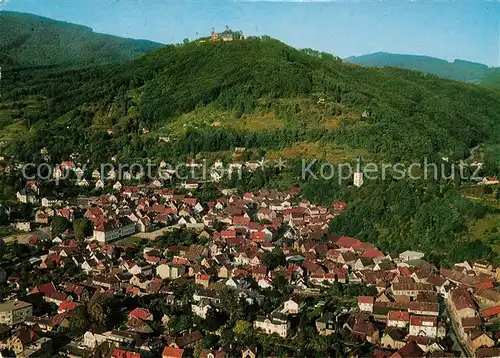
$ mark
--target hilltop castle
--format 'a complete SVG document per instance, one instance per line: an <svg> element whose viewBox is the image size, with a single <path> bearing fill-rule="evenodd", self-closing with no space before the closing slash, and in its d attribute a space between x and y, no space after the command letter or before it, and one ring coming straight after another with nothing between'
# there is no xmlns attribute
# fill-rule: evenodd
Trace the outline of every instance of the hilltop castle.
<svg viewBox="0 0 500 358"><path fill-rule="evenodd" d="M244 38L242 32L240 31L231 31L228 25L226 25L224 31L220 33L216 32L215 28L212 28L210 39L212 41L216 41L221 40L225 42L228 41L233 41L234 39L238 39L242 40Z"/></svg>

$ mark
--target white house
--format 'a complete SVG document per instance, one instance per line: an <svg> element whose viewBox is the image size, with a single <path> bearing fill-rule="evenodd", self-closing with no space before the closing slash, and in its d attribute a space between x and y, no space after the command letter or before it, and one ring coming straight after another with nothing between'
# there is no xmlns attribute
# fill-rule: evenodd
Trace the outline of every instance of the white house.
<svg viewBox="0 0 500 358"><path fill-rule="evenodd" d="M169 263L167 264L161 264L156 267L156 275L163 279L171 279L173 280L179 278L181 275L185 273L185 268L183 265L177 264Z"/></svg>
<svg viewBox="0 0 500 358"><path fill-rule="evenodd" d="M82 187L87 187L91 184L84 178L80 180L77 180L76 185Z"/></svg>
<svg viewBox="0 0 500 358"><path fill-rule="evenodd" d="M74 170L74 172L75 174L78 179L82 179L84 175L84 170L81 168L79 167Z"/></svg>
<svg viewBox="0 0 500 358"><path fill-rule="evenodd" d="M103 329L91 329L85 333L83 339L84 337L83 344L87 347L93 349L100 345L102 343L106 341L107 337L105 333L107 332Z"/></svg>
<svg viewBox="0 0 500 358"><path fill-rule="evenodd" d="M388 315L387 316L387 326L390 327L395 327L404 328L409 324L410 318L409 313L404 311L389 311Z"/></svg>
<svg viewBox="0 0 500 358"><path fill-rule="evenodd" d="M21 221L15 223L14 226L18 231L29 232L31 231L31 225L29 221Z"/></svg>
<svg viewBox="0 0 500 358"><path fill-rule="evenodd" d="M193 314L195 314L204 319L208 318L207 317L207 314L212 307L209 301L205 299L203 299L196 303L197 304L192 304L191 306Z"/></svg>
<svg viewBox="0 0 500 358"><path fill-rule="evenodd" d="M36 203L36 198L34 194L27 190L21 190L23 191L18 191L16 194L16 196L19 202L24 203Z"/></svg>
<svg viewBox="0 0 500 358"><path fill-rule="evenodd" d="M115 180L117 177L117 173L114 168L109 171L108 172L106 178L106 179L111 180Z"/></svg>
<svg viewBox="0 0 500 358"><path fill-rule="evenodd" d="M96 181L95 188L98 189L103 189L104 187L104 182L100 179Z"/></svg>
<svg viewBox="0 0 500 358"><path fill-rule="evenodd" d="M152 274L153 270L153 266L148 263L144 262L142 262L134 265L128 270L131 274L135 275L142 274L147 276Z"/></svg>
<svg viewBox="0 0 500 358"><path fill-rule="evenodd" d="M361 310L359 311L373 312L374 297L370 296L359 296L358 299L358 308Z"/></svg>
<svg viewBox="0 0 500 358"><path fill-rule="evenodd" d="M408 251L410 250L406 251L402 252L404 253L399 254L399 260L403 262L415 260L423 258L425 254L421 252L413 251Z"/></svg>
<svg viewBox="0 0 500 358"><path fill-rule="evenodd" d="M101 243L105 243L114 240L130 235L136 232L136 227L135 223L121 223L117 224L112 222L107 222L109 223L99 225L94 229L92 239L97 241Z"/></svg>
<svg viewBox="0 0 500 358"><path fill-rule="evenodd" d="M63 203L63 201L55 198L49 198L45 197L41 199L41 205L44 207L50 207L60 205L64 204Z"/></svg>
<svg viewBox="0 0 500 358"><path fill-rule="evenodd" d="M273 288L272 284L271 284L269 279L261 278L257 283L259 287L259 288L263 289L267 289L268 288L273 289Z"/></svg>
<svg viewBox="0 0 500 358"><path fill-rule="evenodd" d="M132 180L132 175L129 173L131 172L125 171L122 176L123 178L123 180L128 181Z"/></svg>
<svg viewBox="0 0 500 358"><path fill-rule="evenodd" d="M303 306L303 302L302 302L296 298L291 298L284 302L284 306L282 311L280 312L284 313L293 314L297 314L299 313L302 306Z"/></svg>
<svg viewBox="0 0 500 358"><path fill-rule="evenodd" d="M497 177L484 177L481 183L484 185L496 185L500 184L500 182Z"/></svg>

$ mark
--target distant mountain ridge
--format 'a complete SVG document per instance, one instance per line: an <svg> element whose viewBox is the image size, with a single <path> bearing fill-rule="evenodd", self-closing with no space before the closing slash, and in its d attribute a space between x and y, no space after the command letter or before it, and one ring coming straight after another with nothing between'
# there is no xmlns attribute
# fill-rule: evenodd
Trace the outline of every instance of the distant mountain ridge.
<svg viewBox="0 0 500 358"><path fill-rule="evenodd" d="M395 67L435 74L440 77L473 83L490 84L489 78L492 76L497 76L499 69L490 67L484 64L457 59L451 62L441 59L428 56L420 55L396 54L384 52L377 52L375 53L359 56L352 56L345 59L346 63L347 62L364 66L381 67L388 66Z"/></svg>
<svg viewBox="0 0 500 358"><path fill-rule="evenodd" d="M55 20L30 14L5 11L0 11L0 65L5 68L54 65L63 66L81 66L96 65L120 62L133 59L163 46L163 44L145 40L138 40L97 33L93 32L91 28L84 26Z"/></svg>

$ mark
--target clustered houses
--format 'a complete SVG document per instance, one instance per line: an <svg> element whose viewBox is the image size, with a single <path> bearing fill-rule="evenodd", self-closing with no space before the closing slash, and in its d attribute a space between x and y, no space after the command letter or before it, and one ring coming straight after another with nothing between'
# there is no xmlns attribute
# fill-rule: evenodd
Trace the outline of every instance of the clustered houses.
<svg viewBox="0 0 500 358"><path fill-rule="evenodd" d="M93 224L93 234L84 245L71 238L71 233L52 239L53 245L41 258L39 268L48 272L63 267L76 265L88 278L58 285L48 282L30 289L25 303L5 302L4 312L22 306L24 323L14 320L12 325L25 331L29 339L17 346L17 352L24 352L44 334L68 332L71 315L78 306L88 304L93 298L104 295L124 300L142 298L149 295L162 295L167 305L178 305L180 301L188 302L192 314L205 319L213 312L222 311L221 289L234 289L240 298L260 309L251 323L255 331L288 339L297 334L296 317L310 308L311 298L318 298L319 289L338 283L347 285L354 283L372 287L373 296L357 296L357 307L338 307L336 311L323 310L314 323L318 335L341 334L375 345L376 356L409 357L448 356L453 344L447 337L454 335L469 355L484 357L500 355L494 328L500 316L500 294L493 286L500 278L500 268L483 261L460 263L450 269L439 269L425 261L423 252L407 251L396 256L386 254L373 245L352 237L328 235L328 223L345 208L345 202L336 202L329 206L316 206L300 197L300 189L294 188L287 192L264 189L238 196L234 190L223 190L220 198L210 202L201 202L193 195L179 195L173 190L151 186L122 186L116 192L88 201L83 205L54 210L60 215L73 219L79 212ZM188 357L202 340L204 331L186 331L177 336L155 336L153 332L160 319L145 307L134 306L126 308L126 319L118 331L94 326L84 334L82 343L66 346L67 351L78 348L81 356L107 345L111 357L146 357L152 351L161 352L161 357ZM136 231L148 231L151 227L188 229L200 239L196 244L159 247L153 240L137 253L133 245L113 241ZM278 276L295 289L278 307L266 311L263 304L266 292L275 289ZM236 356L232 350L202 350L202 357L256 357L254 347L238 347ZM171 282L180 279L192 280L198 289L189 297L181 297L170 288ZM36 298L57 305L57 313L33 317L30 304ZM284 262L271 269L266 261L266 255L275 253L277 248L284 256ZM164 316L160 321L168 331L169 317ZM1 344L13 346L13 334ZM6 323L12 317L5 313Z"/></svg>
<svg viewBox="0 0 500 358"><path fill-rule="evenodd" d="M351 325L346 327L354 334L363 336L365 340L372 342L378 336L373 332L385 322L385 329L379 333L379 353L385 349L398 350L392 357L421 357L430 353L443 357L447 352L446 336L455 335L464 348L466 356L489 357L499 356L500 351L497 347L498 335L495 329L500 313L500 293L493 286L499 280L500 268L483 261L457 263L453 269L442 268L438 271L435 267L422 260L423 254L407 252L400 255L383 275L378 275L377 280L385 281L384 285L372 279L373 270L369 269L361 272L361 280L376 286L379 295L371 297L362 296L358 297L358 309L368 314L370 318L356 316ZM450 318L450 324L446 323L445 314ZM357 324L361 320L364 324ZM382 261L389 259L385 257Z"/></svg>

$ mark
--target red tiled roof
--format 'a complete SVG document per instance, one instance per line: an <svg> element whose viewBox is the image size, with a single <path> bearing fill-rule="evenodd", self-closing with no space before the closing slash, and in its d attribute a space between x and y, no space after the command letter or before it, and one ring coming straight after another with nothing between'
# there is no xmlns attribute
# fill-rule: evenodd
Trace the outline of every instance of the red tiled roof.
<svg viewBox="0 0 500 358"><path fill-rule="evenodd" d="M237 234L235 230L226 230L221 232L221 237L224 238L235 238Z"/></svg>
<svg viewBox="0 0 500 358"><path fill-rule="evenodd" d="M234 216L232 219L232 223L235 224L246 224L250 223L250 218L242 216Z"/></svg>
<svg viewBox="0 0 500 358"><path fill-rule="evenodd" d="M357 239L349 237L343 236L342 235L336 243L338 246L346 248L350 248L352 247L359 246L360 245L360 241Z"/></svg>
<svg viewBox="0 0 500 358"><path fill-rule="evenodd" d="M398 268L399 273L403 276L408 276L412 275L414 271L413 269L409 267L402 266Z"/></svg>
<svg viewBox="0 0 500 358"><path fill-rule="evenodd" d="M148 256L146 260L149 262L156 263L160 261L160 257L152 256Z"/></svg>
<svg viewBox="0 0 500 358"><path fill-rule="evenodd" d="M137 307L129 313L129 316L135 317L140 319L147 320L152 317L152 313L145 309L138 307Z"/></svg>
<svg viewBox="0 0 500 358"><path fill-rule="evenodd" d="M70 301L63 301L60 305L57 311L60 314L66 312L68 312L74 309L80 305L79 303Z"/></svg>
<svg viewBox="0 0 500 358"><path fill-rule="evenodd" d="M467 290L461 289L459 290L455 290L451 292L451 298L457 310L460 310L468 308L475 310L476 310L476 305L471 295Z"/></svg>
<svg viewBox="0 0 500 358"><path fill-rule="evenodd" d="M359 296L358 299L358 304L360 303L369 304L373 304L374 302L374 297L370 296Z"/></svg>
<svg viewBox="0 0 500 358"><path fill-rule="evenodd" d="M56 291L51 293L47 295L44 295L49 298L54 300L63 302L66 301L66 300L68 296L67 294L63 292Z"/></svg>
<svg viewBox="0 0 500 358"><path fill-rule="evenodd" d="M195 198L186 198L182 201L186 204L191 206L195 206L197 203L197 199Z"/></svg>
<svg viewBox="0 0 500 358"><path fill-rule="evenodd" d="M374 247L372 244L363 242L357 239L349 237L343 236L342 236L337 240L336 244L341 247L346 248L352 248L358 250L363 250L374 249Z"/></svg>
<svg viewBox="0 0 500 358"><path fill-rule="evenodd" d="M182 358L184 351L184 349L175 348L171 347L165 347L162 353L162 358Z"/></svg>
<svg viewBox="0 0 500 358"><path fill-rule="evenodd" d="M63 161L60 166L63 168L67 167L68 168L73 168L74 166L74 162L72 161Z"/></svg>
<svg viewBox="0 0 500 358"><path fill-rule="evenodd" d="M386 255L383 252L376 249L368 249L363 253L361 257L366 258L373 258L382 257Z"/></svg>
<svg viewBox="0 0 500 358"><path fill-rule="evenodd" d="M50 283L45 283L36 287L32 292L32 293L36 293L40 292L44 294L46 296L54 292L56 292L56 288L53 282L48 282Z"/></svg>
<svg viewBox="0 0 500 358"><path fill-rule="evenodd" d="M266 237L266 236L265 232L259 231L261 232L254 232L250 233L250 239L256 241L265 241Z"/></svg>
<svg viewBox="0 0 500 358"><path fill-rule="evenodd" d="M429 323L431 323L433 327L436 327L437 325L437 319L436 317L424 316L411 316L410 319L410 325L415 326L424 326L424 322Z"/></svg>
<svg viewBox="0 0 500 358"><path fill-rule="evenodd" d="M232 276L239 277L237 276L242 276L244 277L248 275L248 271L243 269L234 269L232 272Z"/></svg>
<svg viewBox="0 0 500 358"><path fill-rule="evenodd" d="M410 358L424 357L425 353L423 351L418 345L418 344L413 341L410 341L403 347L396 352L390 357L405 358Z"/></svg>
<svg viewBox="0 0 500 358"><path fill-rule="evenodd" d="M343 201L335 201L334 204L334 208L337 209L344 209L346 207L346 203Z"/></svg>
<svg viewBox="0 0 500 358"><path fill-rule="evenodd" d="M480 315L483 317L487 317L496 316L500 315L500 305L498 306L496 306L485 309L480 312Z"/></svg>
<svg viewBox="0 0 500 358"><path fill-rule="evenodd" d="M113 348L112 352L111 353L111 358L141 358L141 354L140 353L130 352L117 348Z"/></svg>
<svg viewBox="0 0 500 358"><path fill-rule="evenodd" d="M474 284L475 287L480 288L494 288L494 286L491 280L487 280L487 281L478 282Z"/></svg>
<svg viewBox="0 0 500 358"><path fill-rule="evenodd" d="M409 314L408 312L400 311L391 311L388 313L387 320L405 321L409 321Z"/></svg>

